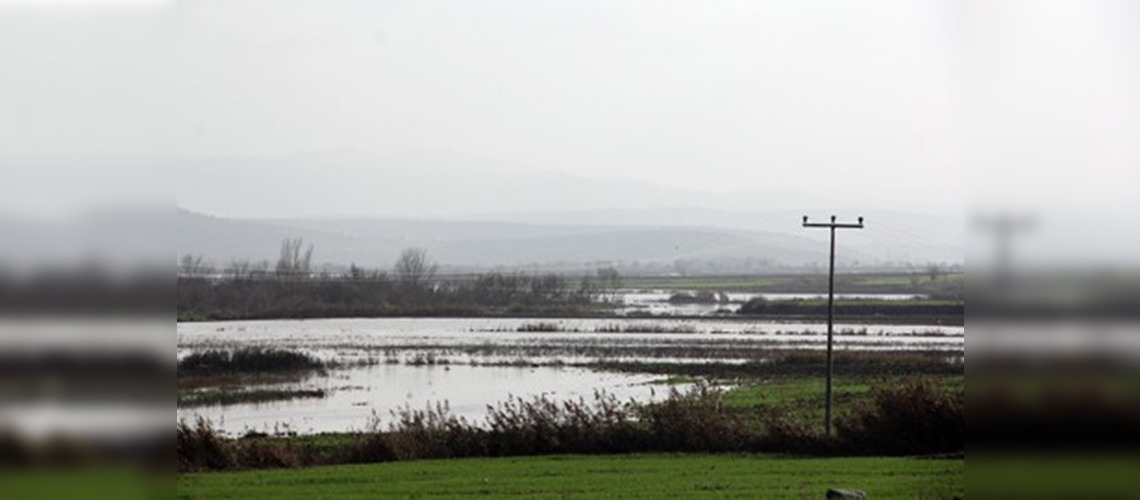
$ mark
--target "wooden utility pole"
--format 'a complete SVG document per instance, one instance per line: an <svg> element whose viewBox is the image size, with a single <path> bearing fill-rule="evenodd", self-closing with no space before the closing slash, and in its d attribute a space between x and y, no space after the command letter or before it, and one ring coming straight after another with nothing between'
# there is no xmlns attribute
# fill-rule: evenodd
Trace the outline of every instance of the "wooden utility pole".
<svg viewBox="0 0 1140 500"><path fill-rule="evenodd" d="M826 353L826 396L825 419L825 432L827 437L831 438L832 390L832 381L833 367L832 363L833 343L834 288L835 254L835 236L837 228L863 229L863 216L858 217L857 224L836 222L837 217L832 215L829 223L810 223L807 215L803 217L803 228L830 228L830 255L828 301L827 344Z"/></svg>

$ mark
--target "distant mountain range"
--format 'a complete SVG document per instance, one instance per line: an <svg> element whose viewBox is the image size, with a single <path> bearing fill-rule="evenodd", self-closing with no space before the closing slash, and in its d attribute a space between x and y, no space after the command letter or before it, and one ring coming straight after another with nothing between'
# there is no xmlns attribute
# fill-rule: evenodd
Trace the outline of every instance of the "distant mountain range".
<svg viewBox="0 0 1140 500"><path fill-rule="evenodd" d="M215 217L180 208L177 221L179 254L198 254L220 266L233 260L275 260L282 239L301 238L314 245L314 262L338 265L356 264L367 267L388 268L404 248L424 247L436 261L453 268L575 268L598 263L657 266L725 264L717 269L738 265L756 268L826 263L827 246L821 235L800 228L798 216L777 213L761 214L691 213L693 225L672 225L653 223L673 217L668 210L657 214L642 211L529 214L502 214L499 220L425 220L380 218L231 219ZM891 253L871 252L865 238L844 237L839 246L842 263L882 264ZM936 254L947 249L919 248L909 255L916 264L927 261L961 261ZM785 226L785 231L740 229L750 221L757 221L756 227L775 228L778 220ZM724 222L721 226L699 223L710 216ZM545 223L541 220L557 220L561 223Z"/></svg>
<svg viewBox="0 0 1140 500"><path fill-rule="evenodd" d="M180 163L178 179L178 205L205 213L245 218L296 216L328 218L387 217L418 219L451 219L461 217L492 221L497 214L516 212L594 212L610 210L674 210L678 207L697 207L721 211L744 212L802 209L850 211L906 207L908 211L953 215L960 207L932 211L914 201L921 193L896 193L887 185L874 194L856 190L839 193L823 193L806 186L801 191L746 185L736 191L725 193L662 185L644 180L582 176L455 152L435 150L412 150L386 154L347 151L314 153L275 159L187 159Z"/></svg>
<svg viewBox="0 0 1140 500"><path fill-rule="evenodd" d="M876 198L864 193L844 193L855 198L837 198L827 194L762 188L719 193L659 185L641 180L584 177L449 151L414 150L385 154L354 152L322 152L276 159L185 159L179 173L178 252L201 254L208 260L224 264L231 259L274 260L282 238L299 237L315 245L314 261L338 265L389 266L404 247L425 247L440 263L460 267L553 267L602 262L650 264L659 267L679 262L721 263L725 266L796 266L827 261L826 231L803 229L799 220L804 213L820 219L834 212L849 221L859 215L867 217L867 230L844 231L838 242L840 263L962 262L965 233L964 215L950 211L926 210L893 198L887 187ZM907 210L887 210L902 205Z"/></svg>

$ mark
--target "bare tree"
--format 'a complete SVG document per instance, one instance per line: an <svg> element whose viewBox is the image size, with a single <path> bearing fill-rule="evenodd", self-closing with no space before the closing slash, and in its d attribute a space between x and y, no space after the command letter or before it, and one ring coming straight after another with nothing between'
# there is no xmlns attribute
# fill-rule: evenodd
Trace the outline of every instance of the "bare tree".
<svg viewBox="0 0 1140 500"><path fill-rule="evenodd" d="M927 265L926 273L929 277L931 282L936 281L938 277L942 275L943 273L941 266L936 263L931 263Z"/></svg>
<svg viewBox="0 0 1140 500"><path fill-rule="evenodd" d="M435 275L437 271L437 266L429 257L426 250L419 248L410 248L403 251L396 261L393 272L401 285L409 289L416 289L423 288Z"/></svg>
<svg viewBox="0 0 1140 500"><path fill-rule="evenodd" d="M248 279L250 277L252 270L252 263L247 259L240 260L232 259L230 266L226 269L226 273L231 279L238 280Z"/></svg>
<svg viewBox="0 0 1140 500"><path fill-rule="evenodd" d="M299 238L295 239L286 239L282 242L279 259L276 264L275 271L278 276L289 278L302 278L306 277L310 274L313 246L310 244L304 252L302 252L303 240Z"/></svg>
<svg viewBox="0 0 1140 500"><path fill-rule="evenodd" d="M250 272L250 277L254 279L259 279L263 280L271 277L270 270L270 262L267 260L261 260L251 265Z"/></svg>
<svg viewBox="0 0 1140 500"><path fill-rule="evenodd" d="M620 274L615 267L608 267L597 269L596 273L600 289L604 292L607 301L615 301L617 297L617 292L623 285L622 279Z"/></svg>
<svg viewBox="0 0 1140 500"><path fill-rule="evenodd" d="M203 256L189 253L182 256L179 266L179 273L184 277L204 277L209 273L210 269L208 265L204 264Z"/></svg>

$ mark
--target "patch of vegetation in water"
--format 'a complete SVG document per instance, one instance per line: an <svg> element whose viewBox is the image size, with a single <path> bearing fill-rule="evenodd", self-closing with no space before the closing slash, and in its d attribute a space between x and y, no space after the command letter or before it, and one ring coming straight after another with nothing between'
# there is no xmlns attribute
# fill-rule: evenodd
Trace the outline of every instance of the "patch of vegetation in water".
<svg viewBox="0 0 1140 500"><path fill-rule="evenodd" d="M177 404L178 408L188 408L208 406L226 406L247 403L259 403L300 399L326 398L326 391L319 389L243 389L239 390L219 389L201 389L203 390L179 391Z"/></svg>
<svg viewBox="0 0 1140 500"><path fill-rule="evenodd" d="M178 361L178 376L197 376L251 373L273 373L303 371L319 371L325 369L325 363L308 353L277 348L257 347L244 347L235 349L210 349L189 354Z"/></svg>

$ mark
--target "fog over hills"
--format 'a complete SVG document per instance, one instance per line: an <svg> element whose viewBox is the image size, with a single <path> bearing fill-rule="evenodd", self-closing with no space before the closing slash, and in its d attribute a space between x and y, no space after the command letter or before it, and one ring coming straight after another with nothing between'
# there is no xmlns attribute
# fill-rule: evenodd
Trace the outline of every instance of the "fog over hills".
<svg viewBox="0 0 1140 500"><path fill-rule="evenodd" d="M720 193L655 184L647 181L581 176L449 151L411 150L388 154L352 152L313 153L276 159L185 159L179 177L179 253L196 253L220 265L234 259L273 260L283 238L300 237L314 245L316 263L388 267L403 248L424 247L442 264L461 267L573 267L586 263L607 262L664 266L702 261L716 269L736 267L755 269L826 262L826 232L801 228L801 215L823 218L835 212L845 219L867 216L867 230L842 232L839 262L872 265L891 263L962 262L964 218L951 210L909 211L890 210L899 203L883 197L834 199L808 192L760 188Z"/></svg>
<svg viewBox="0 0 1140 500"><path fill-rule="evenodd" d="M883 186L872 193L858 190L824 193L807 184L800 191L741 182L741 189L716 192L637 179L587 176L447 150L419 149L380 154L355 151L314 152L273 159L223 158L183 159L178 168L178 205L205 213L244 218L319 217L471 218L485 220L506 212L565 212L609 210L675 209L679 207L696 207L725 211L808 209L850 211L906 207L908 211L946 215L960 214L960 204L935 204L932 194ZM756 166L755 171L786 169L784 165ZM701 165L693 165L693 172L701 172Z"/></svg>
<svg viewBox="0 0 1140 500"><path fill-rule="evenodd" d="M644 224L623 224L615 214L614 224L552 223L464 220L421 220L386 218L226 219L180 209L178 218L179 254L195 253L220 266L232 260L273 260L284 238L301 238L315 246L315 262L337 265L355 264L368 267L389 267L403 248L425 247L436 260L452 269L467 269L501 267L533 269L579 269L602 263L644 267L658 272L672 268L681 273L685 267L716 271L750 270L757 271L827 262L827 247L822 235L799 228L798 218L792 218L787 231L752 231L729 227ZM845 234L839 243L840 263L882 264L893 258L920 264L927 261L958 262L935 253L940 248L916 246L914 253L873 252L884 245ZM607 220L582 213L583 220Z"/></svg>

